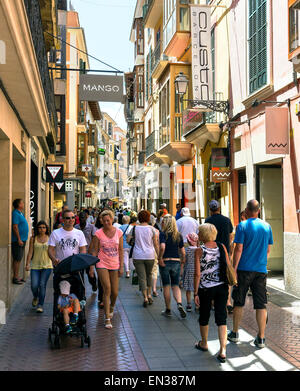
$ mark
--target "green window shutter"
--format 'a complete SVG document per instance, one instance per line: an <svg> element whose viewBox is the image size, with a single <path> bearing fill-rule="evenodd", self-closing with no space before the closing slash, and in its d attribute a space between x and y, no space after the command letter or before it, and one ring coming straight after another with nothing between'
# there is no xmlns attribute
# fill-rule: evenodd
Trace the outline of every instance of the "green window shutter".
<svg viewBox="0 0 300 391"><path fill-rule="evenodd" d="M249 86L250 94L267 84L267 0L249 0Z"/></svg>

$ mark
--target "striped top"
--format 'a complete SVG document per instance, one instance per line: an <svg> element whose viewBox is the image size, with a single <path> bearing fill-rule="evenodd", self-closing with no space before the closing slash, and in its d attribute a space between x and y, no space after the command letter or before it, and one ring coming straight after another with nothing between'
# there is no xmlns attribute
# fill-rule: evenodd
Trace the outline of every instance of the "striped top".
<svg viewBox="0 0 300 391"><path fill-rule="evenodd" d="M218 247L214 248L209 248L204 245L202 245L203 254L200 263L201 271L200 288L211 288L220 285L225 283L220 280L220 251Z"/></svg>

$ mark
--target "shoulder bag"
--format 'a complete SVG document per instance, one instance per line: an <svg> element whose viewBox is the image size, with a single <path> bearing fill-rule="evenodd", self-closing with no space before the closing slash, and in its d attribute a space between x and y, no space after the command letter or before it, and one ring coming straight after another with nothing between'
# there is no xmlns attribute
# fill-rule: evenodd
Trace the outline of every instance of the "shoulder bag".
<svg viewBox="0 0 300 391"><path fill-rule="evenodd" d="M129 242L129 244L131 247L129 255L129 259L132 258L134 246L135 244L135 232L136 226L134 226L133 229L132 236Z"/></svg>
<svg viewBox="0 0 300 391"><path fill-rule="evenodd" d="M229 256L226 248L222 243L222 245L224 249L226 260L227 267L226 270L226 275L228 283L228 285L233 286L237 285L237 277L236 272L229 258Z"/></svg>

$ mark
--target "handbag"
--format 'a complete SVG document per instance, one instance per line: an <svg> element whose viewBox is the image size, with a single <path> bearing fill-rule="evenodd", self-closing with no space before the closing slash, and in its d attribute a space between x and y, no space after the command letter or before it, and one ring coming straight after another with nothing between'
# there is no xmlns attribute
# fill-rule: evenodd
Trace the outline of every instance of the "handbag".
<svg viewBox="0 0 300 391"><path fill-rule="evenodd" d="M129 242L129 244L131 247L129 255L129 259L132 258L134 246L135 244L135 230L136 226L134 226L133 230L132 237Z"/></svg>
<svg viewBox="0 0 300 391"><path fill-rule="evenodd" d="M132 275L132 285L138 285L138 276L135 269L134 268Z"/></svg>
<svg viewBox="0 0 300 391"><path fill-rule="evenodd" d="M228 253L226 247L222 244L223 247L225 252L227 266L226 271L226 275L228 283L228 285L233 286L237 285L238 281L237 282L237 277L236 272L229 258Z"/></svg>

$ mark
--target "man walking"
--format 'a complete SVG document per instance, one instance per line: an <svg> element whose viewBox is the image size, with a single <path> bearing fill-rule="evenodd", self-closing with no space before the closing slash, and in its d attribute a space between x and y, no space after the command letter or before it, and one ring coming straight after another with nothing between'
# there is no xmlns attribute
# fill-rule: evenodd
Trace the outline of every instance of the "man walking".
<svg viewBox="0 0 300 391"><path fill-rule="evenodd" d="M185 207L181 209L181 215L182 217L176 222L178 230L181 234L185 245L188 245L187 236L192 233L198 233L199 224L198 221L191 217L189 208Z"/></svg>
<svg viewBox="0 0 300 391"><path fill-rule="evenodd" d="M177 211L175 217L176 221L180 219L181 217L181 204L177 203L179 204L176 204L176 209Z"/></svg>
<svg viewBox="0 0 300 391"><path fill-rule="evenodd" d="M82 231L85 237L87 244L87 250L89 253L89 248L92 241L93 236L95 236L97 229L94 224L91 224L87 222L87 214L84 212L80 212L79 217L79 224L75 224L75 229ZM95 293L97 290L97 280L95 274L92 277L90 274L90 268L86 269L86 270L88 277L89 282L92 287L92 289Z"/></svg>
<svg viewBox="0 0 300 391"><path fill-rule="evenodd" d="M256 311L256 318L258 326L258 334L254 341L255 345L260 348L265 347L265 331L267 319L267 312L266 308L267 300L266 288L267 268L267 261L273 241L272 229L270 225L258 218L260 211L260 206L258 200L252 200L247 203L246 214L247 212L248 220L242 222L238 225L234 242L236 245L233 257L233 265L237 273L238 281L238 285L234 287L232 296L234 301L233 322L233 329L228 335L228 339L233 342L239 342L239 336L238 330L242 317L247 293L250 286L252 292L254 308Z"/></svg>
<svg viewBox="0 0 300 391"><path fill-rule="evenodd" d="M26 219L23 214L24 206L24 201L21 199L16 199L13 203L14 209L12 213L12 244L13 270L13 278L12 283L19 285L26 281L19 278L19 274L20 264L23 258L25 249L26 242L28 239L29 231L29 227Z"/></svg>
<svg viewBox="0 0 300 391"><path fill-rule="evenodd" d="M57 213L56 218L55 216L55 220L54 229L60 228L62 226L63 222L63 214L65 210L68 210L68 207L66 203L64 203L62 208L61 212Z"/></svg>
<svg viewBox="0 0 300 391"><path fill-rule="evenodd" d="M220 204L217 200L212 200L209 205L211 216L205 220L205 223L209 223L214 225L218 232L216 242L219 242L225 245L228 253L230 253L230 245L232 241L233 237L232 232L233 234L233 226L230 219L227 217L222 215L220 211Z"/></svg>
<svg viewBox="0 0 300 391"><path fill-rule="evenodd" d="M54 230L50 236L49 241L48 254L53 263L54 266L57 266L61 261L70 256L74 254L87 253L87 248L86 250L87 243L83 232L79 230L74 228L75 216L73 212L69 210L65 210L62 215L63 221L63 227L58 229Z"/></svg>

